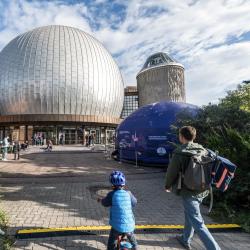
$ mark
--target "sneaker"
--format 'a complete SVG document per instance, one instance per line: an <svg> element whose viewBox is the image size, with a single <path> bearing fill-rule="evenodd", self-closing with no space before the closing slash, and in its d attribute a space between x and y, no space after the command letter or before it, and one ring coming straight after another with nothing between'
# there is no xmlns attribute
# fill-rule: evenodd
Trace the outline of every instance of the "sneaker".
<svg viewBox="0 0 250 250"><path fill-rule="evenodd" d="M186 249L191 250L192 249L190 244L184 242L182 236L176 236L176 240Z"/></svg>

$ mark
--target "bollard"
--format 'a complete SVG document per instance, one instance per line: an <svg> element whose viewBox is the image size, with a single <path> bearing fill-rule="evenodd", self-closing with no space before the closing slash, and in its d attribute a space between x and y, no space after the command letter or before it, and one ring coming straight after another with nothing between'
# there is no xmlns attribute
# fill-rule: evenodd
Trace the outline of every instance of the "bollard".
<svg viewBox="0 0 250 250"><path fill-rule="evenodd" d="M136 163L136 167L138 167L137 155L137 151L135 151L135 155Z"/></svg>
<svg viewBox="0 0 250 250"><path fill-rule="evenodd" d="M122 148L120 146L120 151L119 164L122 164Z"/></svg>
<svg viewBox="0 0 250 250"><path fill-rule="evenodd" d="M111 160L111 155L110 150L111 152L110 147L110 145L107 150L107 159L110 160Z"/></svg>

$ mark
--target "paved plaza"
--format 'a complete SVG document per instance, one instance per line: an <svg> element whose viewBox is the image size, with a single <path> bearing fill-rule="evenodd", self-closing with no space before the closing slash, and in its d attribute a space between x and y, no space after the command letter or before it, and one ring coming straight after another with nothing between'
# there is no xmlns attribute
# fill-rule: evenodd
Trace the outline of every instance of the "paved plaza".
<svg viewBox="0 0 250 250"><path fill-rule="evenodd" d="M184 224L183 211L180 198L164 191L164 179L165 173L163 168L137 167L130 164L116 162L105 158L105 154L99 150L95 151L79 146L66 147L60 146L50 153L44 151L38 147L34 147L22 154L20 161L12 160L13 156L9 155L9 161L0 163L1 202L0 206L9 216L9 232L13 237L18 229L29 228L39 228L62 227L93 225L108 225L108 210L96 202L98 195L103 195L109 191L110 187L108 180L109 173L115 169L121 170L126 174L128 187L138 199L138 203L134 211L137 224ZM16 240L13 249L104 249L109 235L105 234L68 236ZM139 233L137 237L140 249L182 249L173 236L181 232L176 231L168 233ZM244 250L250 249L250 238L248 234L237 232L218 232L213 234L223 249L240 249ZM196 235L193 244L193 249L204 249ZM203 207L204 220L207 224L216 223L207 216L207 209Z"/></svg>

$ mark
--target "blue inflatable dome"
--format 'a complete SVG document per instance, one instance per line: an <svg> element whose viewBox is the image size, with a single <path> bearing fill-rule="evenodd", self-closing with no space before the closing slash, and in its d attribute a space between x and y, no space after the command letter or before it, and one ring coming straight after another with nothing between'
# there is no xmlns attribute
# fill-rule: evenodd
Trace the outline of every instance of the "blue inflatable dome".
<svg viewBox="0 0 250 250"><path fill-rule="evenodd" d="M125 119L118 127L116 133L116 149L118 150L120 159L130 161L138 161L139 164L148 165L167 165L169 161L169 156L173 149L173 143L177 142L176 134L174 132L172 126L177 120L177 115L180 113L188 113L192 115L196 114L198 110L197 106L191 104L175 102L158 102L141 107Z"/></svg>

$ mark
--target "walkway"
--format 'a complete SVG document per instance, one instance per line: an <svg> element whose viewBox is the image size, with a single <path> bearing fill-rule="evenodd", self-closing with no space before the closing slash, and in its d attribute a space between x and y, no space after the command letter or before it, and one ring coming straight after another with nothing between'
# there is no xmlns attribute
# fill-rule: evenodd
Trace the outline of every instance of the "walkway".
<svg viewBox="0 0 250 250"><path fill-rule="evenodd" d="M103 195L109 191L108 174L115 169L121 169L127 176L129 189L134 193L138 200L138 204L135 210L136 224L183 224L183 212L180 198L170 193L164 193L164 173L161 168L137 167L127 164L120 164L112 160L106 160L103 152L91 152L87 148L57 147L55 152L47 153L35 147L23 155L19 161L0 162L0 176L2 201L0 205L9 215L9 233L14 235L17 229L28 228L58 227L92 225L108 225L108 210L101 206L96 200L99 195ZM105 249L108 235L70 236L17 240L13 249ZM173 236L178 232L172 233L137 234L140 249L182 249ZM247 233L213 233L223 249L235 249L245 250L250 249L250 238ZM193 243L194 249L204 249L199 240L196 236ZM208 217L204 215L206 223L215 223ZM208 212L203 207L203 213Z"/></svg>

